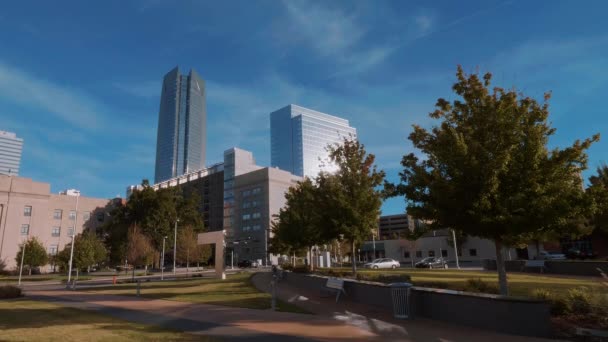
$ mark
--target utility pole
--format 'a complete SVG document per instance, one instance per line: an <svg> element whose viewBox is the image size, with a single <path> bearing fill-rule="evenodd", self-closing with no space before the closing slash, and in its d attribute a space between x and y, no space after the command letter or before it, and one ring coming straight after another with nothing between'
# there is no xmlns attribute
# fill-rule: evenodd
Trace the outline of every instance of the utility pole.
<svg viewBox="0 0 608 342"><path fill-rule="evenodd" d="M76 204L75 213L74 224L72 234L71 249L69 263L69 268L67 284L68 288L71 278L72 269L73 263L74 243L76 232L76 227L78 214L78 204L80 195L80 191L76 191Z"/></svg>
<svg viewBox="0 0 608 342"><path fill-rule="evenodd" d="M177 237L177 225L179 221L179 218L176 218L175 224L174 227L174 237L173 264L173 273L175 276L176 272L176 255Z"/></svg>
<svg viewBox="0 0 608 342"><path fill-rule="evenodd" d="M161 264L161 280L164 280L164 276L165 258L165 244L167 237L168 236L164 236L163 239L163 243L161 259L162 259Z"/></svg>
<svg viewBox="0 0 608 342"><path fill-rule="evenodd" d="M18 286L21 286L22 271L23 269L24 257L26 250L26 246L29 239L23 243L22 254L20 265L20 270L19 275Z"/></svg>
<svg viewBox="0 0 608 342"><path fill-rule="evenodd" d="M454 229L452 229L452 233L453 239L454 248L456 264L457 268L460 269L459 262L458 250L456 237Z"/></svg>

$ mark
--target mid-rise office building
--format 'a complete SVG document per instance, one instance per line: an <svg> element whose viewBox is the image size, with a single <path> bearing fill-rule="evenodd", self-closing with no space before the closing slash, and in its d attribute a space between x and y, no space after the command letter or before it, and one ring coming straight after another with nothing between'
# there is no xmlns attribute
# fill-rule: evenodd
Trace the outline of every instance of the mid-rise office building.
<svg viewBox="0 0 608 342"><path fill-rule="evenodd" d="M186 196L194 191L198 193L202 201L201 209L206 228L211 231L224 230L226 235L226 251L234 257L234 261L248 259L267 261L268 242L271 236L270 228L273 217L285 203L285 192L301 178L283 170L256 165L252 152L232 147L224 152L224 161L204 169L167 180L153 185L154 189L180 186Z"/></svg>
<svg viewBox="0 0 608 342"><path fill-rule="evenodd" d="M23 139L17 137L15 133L0 131L0 175L7 175L18 176L19 173L23 143Z"/></svg>
<svg viewBox="0 0 608 342"><path fill-rule="evenodd" d="M15 257L19 249L19 245L31 237L37 237L51 255L55 254L71 242L72 235L80 233L87 229L95 231L98 227L104 223L113 205L113 201L103 199L80 196L78 191L68 190L58 194L50 194L50 183L36 182L28 178L4 176L0 174L0 259L6 262L8 269L13 269L17 267Z"/></svg>
<svg viewBox="0 0 608 342"><path fill-rule="evenodd" d="M205 165L206 133L206 117L205 84L202 78L192 69L188 75L182 75L178 66L164 76L160 103L157 139L155 174L155 184L160 182L202 169Z"/></svg>
<svg viewBox="0 0 608 342"><path fill-rule="evenodd" d="M291 104L270 114L271 128L271 166L279 168L298 176L316 177L321 170L332 172L335 168L328 159L327 145L341 143L343 139L351 136L356 138L356 129L350 126L348 120Z"/></svg>

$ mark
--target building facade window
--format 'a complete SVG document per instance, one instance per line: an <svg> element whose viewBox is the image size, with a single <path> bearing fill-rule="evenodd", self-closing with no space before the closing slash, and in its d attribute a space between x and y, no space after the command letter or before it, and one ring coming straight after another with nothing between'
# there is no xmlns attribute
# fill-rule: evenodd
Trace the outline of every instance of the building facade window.
<svg viewBox="0 0 608 342"><path fill-rule="evenodd" d="M69 213L69 220L75 220L76 218L76 211L71 210Z"/></svg>
<svg viewBox="0 0 608 342"><path fill-rule="evenodd" d="M24 209L24 216L31 216L32 210L32 206L25 206Z"/></svg>
<svg viewBox="0 0 608 342"><path fill-rule="evenodd" d="M243 215L242 216L242 220L248 220L252 217L251 216L250 214L245 214Z"/></svg>
<svg viewBox="0 0 608 342"><path fill-rule="evenodd" d="M259 225L253 225L252 229L255 231L259 231L261 229L261 225L257 224Z"/></svg>
<svg viewBox="0 0 608 342"><path fill-rule="evenodd" d="M242 208L247 209L245 208L250 208L251 206L251 202L245 202L242 204Z"/></svg>
<svg viewBox="0 0 608 342"><path fill-rule="evenodd" d="M477 250L475 249L469 249L469 255L472 256L477 256Z"/></svg>
<svg viewBox="0 0 608 342"><path fill-rule="evenodd" d="M60 209L55 209L54 211L53 218L56 219L60 219L58 220L62 219L62 210Z"/></svg>
<svg viewBox="0 0 608 342"><path fill-rule="evenodd" d="M22 224L21 227L21 235L25 236L29 235L29 226L30 228L29 224Z"/></svg>
<svg viewBox="0 0 608 342"><path fill-rule="evenodd" d="M74 229L73 227L69 227L67 232L68 236L69 237L75 236L74 235Z"/></svg>
<svg viewBox="0 0 608 342"><path fill-rule="evenodd" d="M448 257L448 251L446 250L441 250L441 256L444 257Z"/></svg>
<svg viewBox="0 0 608 342"><path fill-rule="evenodd" d="M261 218L261 213L257 212L255 213L253 213L252 217L253 219L257 219Z"/></svg>
<svg viewBox="0 0 608 342"><path fill-rule="evenodd" d="M434 257L435 255L435 254L434 250L429 250L428 252L428 256L430 257Z"/></svg>
<svg viewBox="0 0 608 342"><path fill-rule="evenodd" d="M241 229L245 232L250 231L251 227L249 226L245 226Z"/></svg>
<svg viewBox="0 0 608 342"><path fill-rule="evenodd" d="M83 213L83 221L86 222L90 219L90 212L86 211L84 212Z"/></svg>
<svg viewBox="0 0 608 342"><path fill-rule="evenodd" d="M54 227L52 227L52 237L59 237L60 235L60 227L56 226Z"/></svg>
<svg viewBox="0 0 608 342"><path fill-rule="evenodd" d="M422 251L416 251L416 256L417 258L421 258L422 256Z"/></svg>
<svg viewBox="0 0 608 342"><path fill-rule="evenodd" d="M410 258L410 252L408 251L404 251L404 253L403 257L406 258Z"/></svg>
<svg viewBox="0 0 608 342"><path fill-rule="evenodd" d="M99 212L101 213L97 213L97 221L101 223L104 222L105 216L103 212Z"/></svg>
<svg viewBox="0 0 608 342"><path fill-rule="evenodd" d="M252 207L254 208L258 207L258 201L252 201L251 204Z"/></svg>
<svg viewBox="0 0 608 342"><path fill-rule="evenodd" d="M247 191L242 191L241 193L242 197L247 197L251 195L251 191L249 190L245 190Z"/></svg>
<svg viewBox="0 0 608 342"><path fill-rule="evenodd" d="M257 187L253 189L251 193L253 194L251 195L256 195L260 193L261 193L261 187Z"/></svg>
<svg viewBox="0 0 608 342"><path fill-rule="evenodd" d="M56 255L58 251L58 245L50 245L49 248L49 254L52 255Z"/></svg>

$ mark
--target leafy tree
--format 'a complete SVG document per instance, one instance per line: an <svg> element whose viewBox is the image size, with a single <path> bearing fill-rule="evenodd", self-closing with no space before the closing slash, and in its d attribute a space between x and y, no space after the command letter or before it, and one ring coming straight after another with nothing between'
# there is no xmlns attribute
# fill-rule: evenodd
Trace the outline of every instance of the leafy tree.
<svg viewBox="0 0 608 342"><path fill-rule="evenodd" d="M590 185L587 191L597 206L597 211L592 219L592 223L595 228L605 233L608 233L608 165L603 165L597 168L597 175L594 175L589 178Z"/></svg>
<svg viewBox="0 0 608 342"><path fill-rule="evenodd" d="M279 213L275 216L275 220L272 224L272 231L273 235L270 241L270 251L274 253L286 253L300 252L304 250L310 251L313 246L328 241L323 235L319 225L320 215L321 210L318 205L318 189L308 177L289 189L285 195L286 202L284 207L280 209Z"/></svg>
<svg viewBox="0 0 608 342"><path fill-rule="evenodd" d="M112 218L104 227L105 242L110 251L110 259L112 263L117 264L125 260L127 250L125 244L128 228L136 224L144 234L148 236L156 250L162 250L163 238L168 237L166 242L170 247L174 241L174 230L175 222L179 218L178 231L181 227L192 226L196 233L204 230L202 216L200 212L201 197L194 191L184 193L180 187L159 189L155 191L145 179L142 183L142 189L134 191L125 206L116 206L112 213ZM160 263L160 253L156 261Z"/></svg>
<svg viewBox="0 0 608 342"><path fill-rule="evenodd" d="M44 246L42 244L37 237L31 237L24 243L20 244L19 249L15 258L17 265L21 265L21 261L24 245L25 247L25 253L23 261L23 265L28 267L30 276L33 268L42 266L47 264L48 260L48 256Z"/></svg>
<svg viewBox="0 0 608 342"><path fill-rule="evenodd" d="M336 144L328 147L329 159L338 169L335 174L321 172L317 178L319 211L321 218L318 226L323 234L334 239L342 236L349 243L350 247L352 260L355 261L356 247L372 234L372 230L377 228L381 205L381 192L378 188L383 182L385 175L383 171L378 171L374 164L375 156L367 153L363 144L351 137L343 140L342 144ZM352 271L356 274L356 262L352 262Z"/></svg>
<svg viewBox="0 0 608 342"><path fill-rule="evenodd" d="M85 231L75 237L74 243L73 262L73 269L76 269L76 275L78 279L80 269L87 269L106 260L107 254L106 249L102 241L91 231ZM71 242L66 244L63 250L56 255L54 259L57 264L60 265L61 269L67 271L69 268L69 262L71 250Z"/></svg>
<svg viewBox="0 0 608 342"><path fill-rule="evenodd" d="M149 265L153 262L156 252L150 238L146 235L142 233L140 229L137 225L134 225L129 228L126 257L128 262L133 265L133 280L135 276L135 266L145 266Z"/></svg>
<svg viewBox="0 0 608 342"><path fill-rule="evenodd" d="M547 121L549 113L549 94L545 94L542 104L513 90L508 91L497 87L490 90L491 74L486 73L481 80L475 73L467 76L459 65L457 73L458 82L452 87L458 98L451 103L441 97L436 104L436 108L429 117L441 121L429 131L415 124L409 139L426 157L420 160L413 152L402 158L404 170L400 174L402 183L398 185L386 184L388 193L404 195L408 201L407 211L416 218L429 220L431 226L439 228L452 228L465 234L494 240L501 294L509 294L502 250L506 246L526 243L535 238L545 238L551 235L580 233L580 226L572 223L588 213L589 205L583 193L580 172L586 168L587 157L585 152L591 144L599 139L597 135L566 148L549 150L547 144L549 137L556 132Z"/></svg>
<svg viewBox="0 0 608 342"><path fill-rule="evenodd" d="M177 262L181 264L186 263L187 270L188 272L190 261L195 259L196 251L198 247L197 238L197 234L194 230L192 226L188 225L182 229L178 232L177 245L177 250L176 254Z"/></svg>

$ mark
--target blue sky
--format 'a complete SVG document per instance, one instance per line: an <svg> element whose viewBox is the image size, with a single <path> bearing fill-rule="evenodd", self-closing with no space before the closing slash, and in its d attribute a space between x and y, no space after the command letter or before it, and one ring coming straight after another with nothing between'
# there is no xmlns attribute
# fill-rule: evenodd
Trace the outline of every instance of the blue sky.
<svg viewBox="0 0 608 342"><path fill-rule="evenodd" d="M348 118L389 179L396 180L401 156L413 150L407 139L413 123L431 126L428 115L438 97L453 99L451 89L457 64L462 64L466 71L492 71L496 85L519 90L540 100L544 91L552 91L550 119L557 131L550 145L565 146L577 139L608 131L608 118L603 100L608 88L608 26L605 22L608 5L605 1L415 1L170 1L109 1L98 2L82 1L16 1L3 3L0 13L0 130L14 131L25 140L20 175L51 183L54 192L67 188L81 188L83 195L102 197L124 196L125 186L153 177L158 109L162 76L177 64L184 69L195 68L207 82L208 142L207 154L208 164L221 160L224 149L235 146L253 151L259 165L269 165L269 112L291 103ZM591 170L608 160L608 136L589 150ZM382 209L386 215L404 212L403 198L387 201Z"/></svg>

